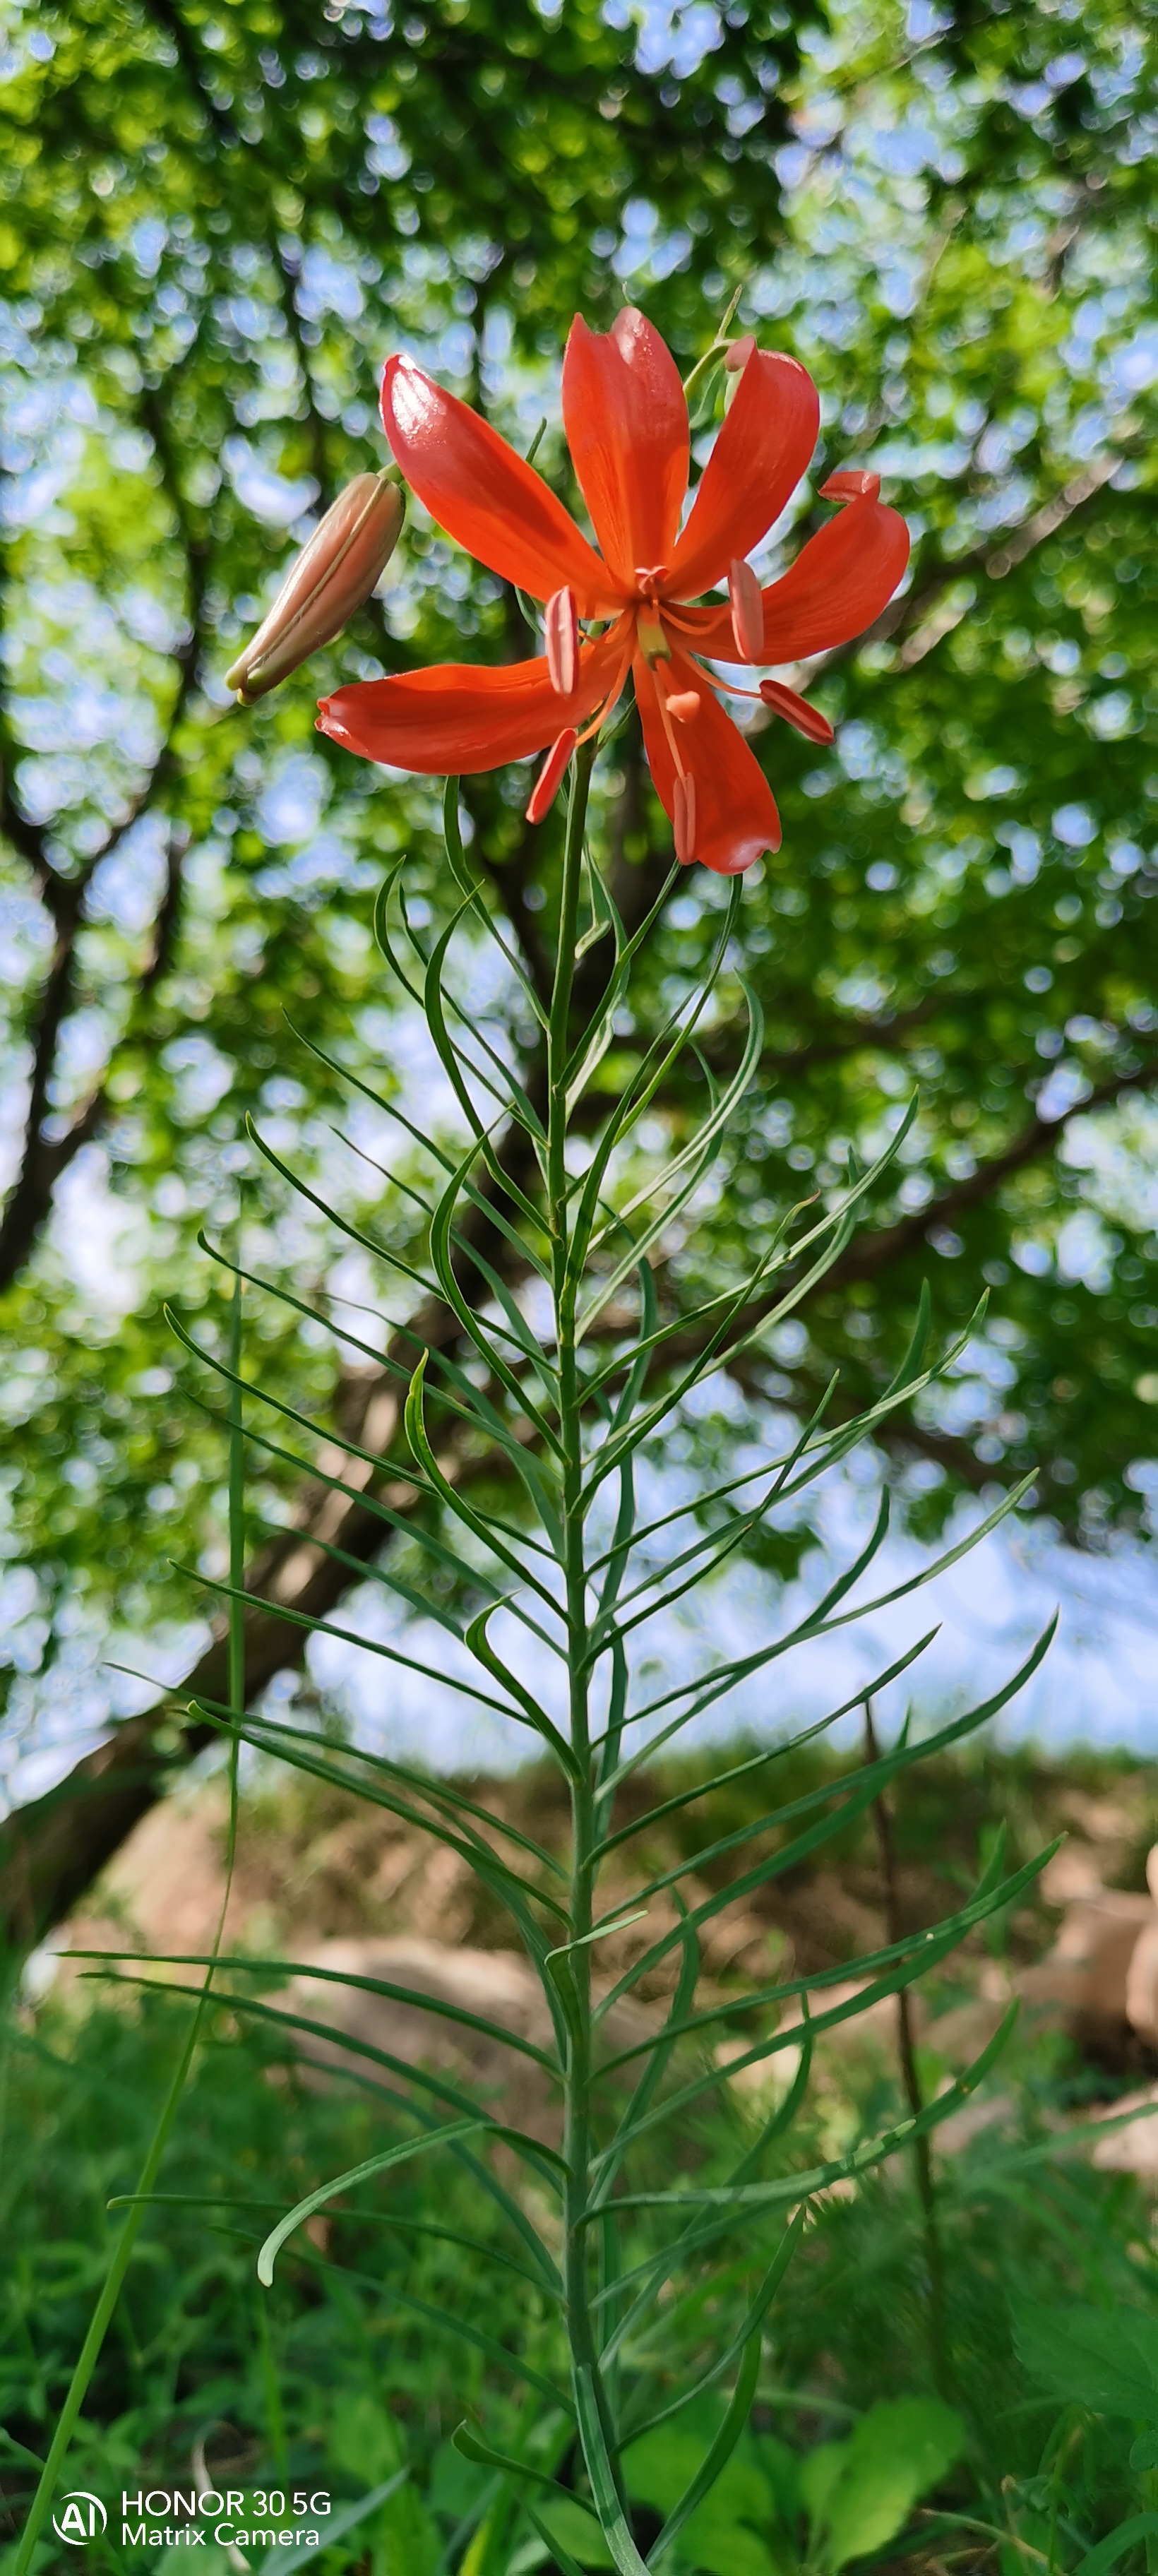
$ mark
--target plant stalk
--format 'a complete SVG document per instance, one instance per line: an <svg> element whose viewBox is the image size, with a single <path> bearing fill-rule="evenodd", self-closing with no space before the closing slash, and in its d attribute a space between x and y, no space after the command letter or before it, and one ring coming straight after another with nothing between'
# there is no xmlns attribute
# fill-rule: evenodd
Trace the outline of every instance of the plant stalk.
<svg viewBox="0 0 1158 2576"><path fill-rule="evenodd" d="M575 760L565 840L556 962L548 1029L548 1192L559 1391L561 1516L566 1614L570 1741L579 1763L571 1789L570 1953L561 1964L568 2039L564 2089L564 2153L569 2170L565 2193L564 2281L572 2368L590 2371L609 2455L616 2461L616 2435L608 2414L590 2305L588 2217L590 2206L592 2043L590 1932L592 1928L597 1830L597 1782L590 1747L587 1588L583 1491L582 1404L575 1335L581 1265L573 1260L566 1157L568 1123L567 1090L571 1006L580 914L585 823L596 742L582 746Z"/></svg>
<svg viewBox="0 0 1158 2576"><path fill-rule="evenodd" d="M912 2143L914 2175L920 2204L929 2294L930 2355L935 2382L943 2395L948 2395L950 2382L945 2304L945 2272L930 2135L922 2130ZM893 1820L888 1798L882 1791L871 1804L880 1866L888 1943L897 1944L904 1937ZM903 2088L911 2112L918 2119L926 2106L918 2068L909 1989L902 1985L895 1996L898 2059ZM866 1761L876 1763L880 1749L870 1701L864 1701Z"/></svg>

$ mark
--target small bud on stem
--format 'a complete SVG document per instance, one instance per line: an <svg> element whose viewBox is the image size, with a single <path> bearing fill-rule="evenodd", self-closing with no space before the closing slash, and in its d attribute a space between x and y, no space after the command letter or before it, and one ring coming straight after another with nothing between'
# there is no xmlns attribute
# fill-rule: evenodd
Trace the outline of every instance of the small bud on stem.
<svg viewBox="0 0 1158 2576"><path fill-rule="evenodd" d="M334 640L371 594L397 542L405 515L404 492L388 471L357 476L333 504L294 564L265 620L226 675L226 685L236 691L241 704L248 705L277 686L315 652Z"/></svg>

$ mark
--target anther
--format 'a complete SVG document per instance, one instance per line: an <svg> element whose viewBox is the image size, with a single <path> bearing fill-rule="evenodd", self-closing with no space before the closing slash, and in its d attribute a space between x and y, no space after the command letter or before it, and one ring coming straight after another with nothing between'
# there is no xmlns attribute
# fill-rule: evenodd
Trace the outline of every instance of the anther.
<svg viewBox="0 0 1158 2576"><path fill-rule="evenodd" d="M548 599L544 613L546 658L552 690L561 697L568 698L575 693L578 677L579 632L574 596L569 586L563 586Z"/></svg>
<svg viewBox="0 0 1158 2576"><path fill-rule="evenodd" d="M842 501L861 499L874 501L879 497L880 475L867 469L841 469L831 475L820 489L821 497Z"/></svg>
<svg viewBox="0 0 1158 2576"><path fill-rule="evenodd" d="M823 714L785 685L766 679L760 683L759 697L771 711L784 719L809 740L826 745L834 740L833 728Z"/></svg>
<svg viewBox="0 0 1158 2576"><path fill-rule="evenodd" d="M729 593L733 634L740 659L757 664L763 657L764 631L764 611L762 593L755 573L746 561L733 559L729 572Z"/></svg>
<svg viewBox="0 0 1158 2576"><path fill-rule="evenodd" d="M665 701L668 713L682 723L692 721L700 712L702 701L699 692L692 690L671 693Z"/></svg>
<svg viewBox="0 0 1158 2576"><path fill-rule="evenodd" d="M577 743L577 734L575 728L566 728L555 740L534 786L526 810L526 820L534 826L543 821L552 804Z"/></svg>
<svg viewBox="0 0 1158 2576"><path fill-rule="evenodd" d="M690 863L694 856L696 817L695 777L688 773L676 776L673 785L673 828L675 853L678 863L685 865Z"/></svg>

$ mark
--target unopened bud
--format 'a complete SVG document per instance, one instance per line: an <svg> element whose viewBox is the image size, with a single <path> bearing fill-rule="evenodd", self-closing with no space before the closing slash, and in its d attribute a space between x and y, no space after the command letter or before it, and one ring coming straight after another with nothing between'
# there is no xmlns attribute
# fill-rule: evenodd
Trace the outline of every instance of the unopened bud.
<svg viewBox="0 0 1158 2576"><path fill-rule="evenodd" d="M534 826L543 821L552 804L577 743L577 734L575 728L566 728L555 740L535 784L526 809L526 820Z"/></svg>
<svg viewBox="0 0 1158 2576"><path fill-rule="evenodd" d="M880 475L867 469L841 469L831 475L820 489L821 497L843 501L861 498L875 501L879 497Z"/></svg>
<svg viewBox="0 0 1158 2576"><path fill-rule="evenodd" d="M764 633L764 610L762 594L756 574L745 560L733 559L729 573L729 593L733 633L740 659L757 664L763 657Z"/></svg>
<svg viewBox="0 0 1158 2576"><path fill-rule="evenodd" d="M579 631L574 597L570 587L562 587L548 599L544 613L546 658L552 688L560 697L571 698L577 685L579 662Z"/></svg>
<svg viewBox="0 0 1158 2576"><path fill-rule="evenodd" d="M673 828L675 853L678 863L688 865L695 856L696 798L694 777L689 773L675 778L673 790Z"/></svg>
<svg viewBox="0 0 1158 2576"><path fill-rule="evenodd" d="M226 683L246 706L270 691L323 646L333 641L371 594L396 545L405 515L404 492L387 471L357 476L332 505L292 567L274 603L252 640L226 674Z"/></svg>
<svg viewBox="0 0 1158 2576"><path fill-rule="evenodd" d="M819 744L829 745L834 739L833 728L824 715L784 684L766 679L760 683L759 695L764 704L774 713L780 716L808 739Z"/></svg>

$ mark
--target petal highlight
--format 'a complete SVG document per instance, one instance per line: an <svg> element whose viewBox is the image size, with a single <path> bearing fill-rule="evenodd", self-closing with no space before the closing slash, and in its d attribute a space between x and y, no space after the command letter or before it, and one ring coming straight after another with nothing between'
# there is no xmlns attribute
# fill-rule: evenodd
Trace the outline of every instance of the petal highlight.
<svg viewBox="0 0 1158 2576"><path fill-rule="evenodd" d="M485 421L405 358L393 357L386 364L382 393L382 416L387 438L406 479L439 525L489 569L541 599L568 585L581 617L611 614L620 603L615 584L568 512L540 476Z"/></svg>
<svg viewBox="0 0 1158 2576"><path fill-rule="evenodd" d="M624 634L620 627L581 649L578 687L570 699L561 698L552 685L546 657L502 666L443 665L343 688L319 705L318 728L366 759L420 774L452 775L487 771L542 750L568 726L577 727L592 713L614 683L623 658Z"/></svg>
<svg viewBox="0 0 1158 2576"><path fill-rule="evenodd" d="M665 342L643 314L628 306L620 313L609 335L593 333L578 315L568 336L562 376L562 408L567 441L595 532L608 564L629 595L634 593L636 568L668 565L675 547L689 468L689 432L687 408L678 371Z"/></svg>
<svg viewBox="0 0 1158 2576"><path fill-rule="evenodd" d="M781 836L779 817L771 789L747 743L712 691L701 685L699 712L680 724L679 747L684 769L694 777L694 857L718 874L740 873L764 852L779 849ZM636 656L633 669L648 761L660 801L674 825L677 812L675 765L659 710L655 676L641 655ZM682 692L703 676L676 650L671 668ZM684 798L681 819L686 827L687 803Z"/></svg>
<svg viewBox="0 0 1158 2576"><path fill-rule="evenodd" d="M753 350L743 369L736 392L699 483L687 524L675 549L665 590L670 597L691 599L725 578L730 560L748 556L779 515L811 459L819 426L819 398L806 369L787 356Z"/></svg>

